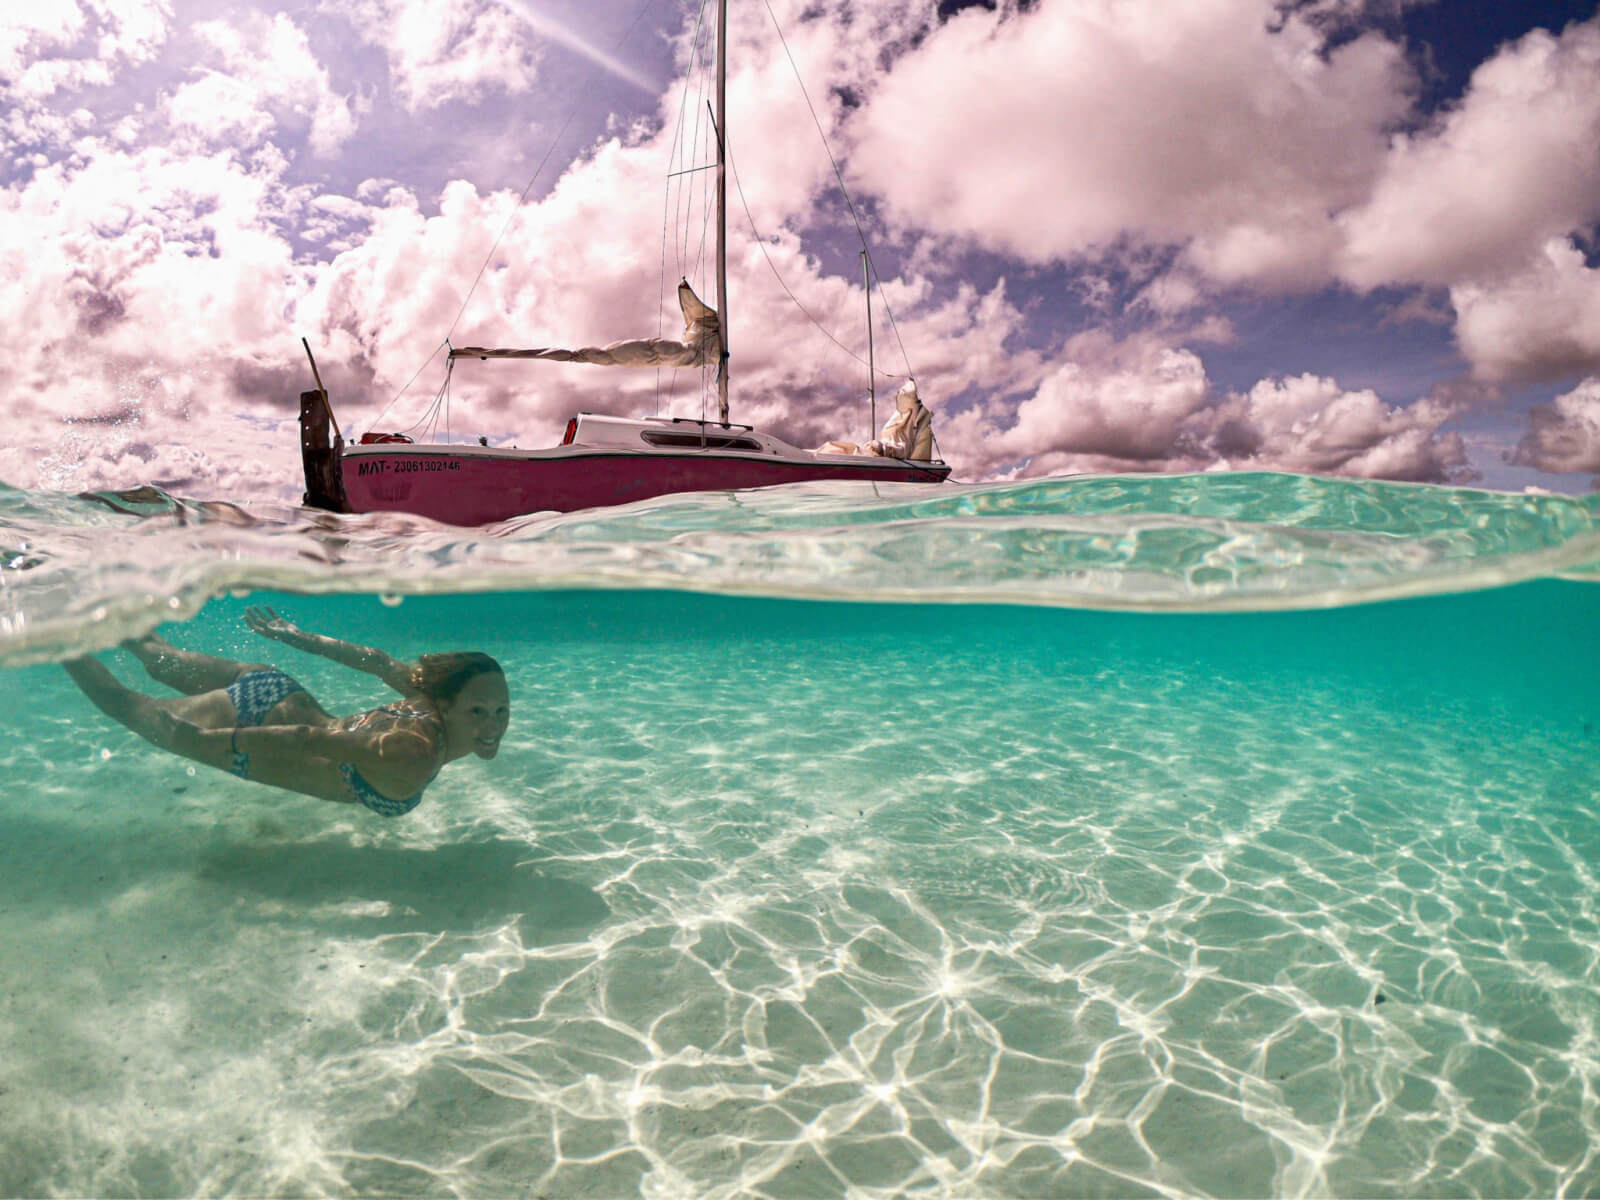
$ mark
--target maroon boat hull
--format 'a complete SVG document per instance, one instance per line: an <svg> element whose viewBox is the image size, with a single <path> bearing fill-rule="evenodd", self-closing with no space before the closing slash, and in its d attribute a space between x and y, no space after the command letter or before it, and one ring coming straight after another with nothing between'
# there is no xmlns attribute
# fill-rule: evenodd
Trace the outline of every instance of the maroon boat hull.
<svg viewBox="0 0 1600 1200"><path fill-rule="evenodd" d="M949 465L863 456L856 460L835 458L810 461L709 452L635 452L567 447L520 456L486 454L400 445L346 452L340 459L344 507L351 512L401 511L456 525L487 524L538 511L568 511L625 504L670 493L751 488L820 480L939 483L949 478Z"/></svg>

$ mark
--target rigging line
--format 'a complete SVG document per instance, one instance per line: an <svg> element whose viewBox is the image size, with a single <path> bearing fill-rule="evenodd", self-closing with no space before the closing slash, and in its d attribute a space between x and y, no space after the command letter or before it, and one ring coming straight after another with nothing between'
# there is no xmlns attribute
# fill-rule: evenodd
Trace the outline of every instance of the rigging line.
<svg viewBox="0 0 1600 1200"><path fill-rule="evenodd" d="M685 131L674 147L686 164L700 158L701 106L706 89L707 67L701 60L704 51L701 43L705 5L702 4L685 82L683 103L680 112L680 128ZM680 231L680 238L675 244L680 276L687 273L685 263L688 250L690 222L695 205L696 188L700 182L697 178L680 185L676 228ZM695 83L693 106L689 104L689 83Z"/></svg>
<svg viewBox="0 0 1600 1200"><path fill-rule="evenodd" d="M694 259L697 277L706 291L711 290L703 274L707 269L707 251L716 204L713 192L714 176L702 174L695 180L701 191L700 209L702 216L698 243ZM708 364L700 368L700 403L699 418L703 428L709 417L709 402L715 379ZM722 140L721 132L710 119L696 126L703 131L706 145L703 153L714 155L717 143ZM719 339L725 338L727 300L719 293L716 300L719 323ZM726 342L722 341L725 353Z"/></svg>
<svg viewBox="0 0 1600 1200"><path fill-rule="evenodd" d="M866 254L869 267L874 278L878 278L878 288L881 300L905 364L907 377L914 380L915 374L903 341L886 292L882 286L870 248L863 238L863 250Z"/></svg>
<svg viewBox="0 0 1600 1200"><path fill-rule="evenodd" d="M543 170L576 114L580 99L584 93L580 93L574 99L557 133L551 142L534 173L520 195L517 205L512 209L497 236L465 297L456 317L447 331L447 338L455 329L500 244ZM636 12L632 21L613 47L613 54L626 41L641 20L652 0L644 0Z"/></svg>
<svg viewBox="0 0 1600 1200"><path fill-rule="evenodd" d="M664 322L666 262L671 186L669 182L663 205L663 218L660 260L660 277L658 283L658 315L657 338L661 337ZM662 368L658 365L655 371L655 415L659 415L661 410L662 378Z"/></svg>
<svg viewBox="0 0 1600 1200"><path fill-rule="evenodd" d="M699 243L696 260L703 270L706 261L708 241L716 206L712 194L713 180L708 177L701 177L705 197L701 204L702 218ZM711 141L721 140L721 133L708 122L707 127ZM718 310L726 308L726 297L719 295L717 299Z"/></svg>
<svg viewBox="0 0 1600 1200"><path fill-rule="evenodd" d="M417 369L406 383L390 400L370 423L367 428L372 429L378 424L398 400L431 364L441 351L449 346L449 341L446 337L428 358ZM416 428L415 424L407 428Z"/></svg>
<svg viewBox="0 0 1600 1200"><path fill-rule="evenodd" d="M743 191L735 160L730 149L728 156L737 191L752 232L767 264L783 289L795 305L818 330L842 351L861 365L868 365L866 361L838 339L810 312L789 287L768 253L765 242L754 223L753 216ZM897 377L887 372L877 371L878 375L888 379Z"/></svg>
<svg viewBox="0 0 1600 1200"><path fill-rule="evenodd" d="M841 169L832 151L827 138L786 39L769 0L764 0L765 5L783 47L831 164L842 195L845 200L863 248L868 253L870 265L871 255L858 213L843 178ZM880 285L880 295L907 368L908 376L914 374L887 297Z"/></svg>
<svg viewBox="0 0 1600 1200"><path fill-rule="evenodd" d="M453 360L447 360L447 364L445 378L430 405L416 422L400 431L406 433L416 431L419 439L430 437L437 426L437 417L441 403L448 404L448 392L450 381L453 375Z"/></svg>
<svg viewBox="0 0 1600 1200"><path fill-rule="evenodd" d="M703 0L698 10L696 24L689 50L688 66L685 72L677 124L669 160L680 155L689 162L689 140L685 135L685 128L691 108L689 101L691 83L699 84L691 110L696 114L694 128L698 130L698 117L700 94L704 86L704 73L696 69L701 53L701 41L705 23L706 4ZM686 189L680 186L677 192L677 228L686 228L683 217L683 206ZM678 249L674 238L674 248L678 255L679 274L682 274L683 254Z"/></svg>
<svg viewBox="0 0 1600 1200"><path fill-rule="evenodd" d="M684 160L688 160L685 126L690 109L689 100L690 84L698 79L703 90L704 72L697 73L694 68L700 56L700 46L705 26L706 0L702 0L697 10L696 24L689 48L688 68L685 72L676 129L669 153L669 165L681 152ZM682 172L669 171L664 199L660 281L658 285L658 336L662 336L665 308L666 257L673 201L676 197L679 227L686 228L682 215L684 197L693 181L674 183L678 177L704 168L692 168ZM662 407L662 368L656 367L656 415L660 414ZM680 253L677 258L681 276L687 276L682 269L684 256ZM700 97L696 94L694 110L698 114ZM676 388L669 385L667 392L669 397ZM673 237L674 251L678 247Z"/></svg>
<svg viewBox="0 0 1600 1200"><path fill-rule="evenodd" d="M662 331L665 308L665 268L674 207L677 213L676 228L683 230L683 238L670 237L680 276L687 279L689 272L685 264L690 226L683 213L686 203L692 213L694 206L694 187L700 180L683 177L701 174L706 167L692 167L684 170L667 172L664 198L658 303L658 337ZM701 44L705 23L706 3L702 2L697 12L697 20L690 47L688 68L685 72L677 124L669 154L669 161L693 162L694 158L692 139L697 137L700 126L698 117L700 97L704 90L705 70L696 68L702 55ZM661 367L656 368L656 415L661 414L663 389ZM672 371L665 391L669 399L676 393L676 372ZM691 110L695 115L692 132L686 129ZM689 100L691 85L697 84L692 108Z"/></svg>
<svg viewBox="0 0 1600 1200"><path fill-rule="evenodd" d="M677 149L684 163L694 162L699 154L699 111L706 92L706 67L702 61L706 31L706 3L702 2L694 19L694 41L690 47L690 59L683 81L683 106L678 109L678 119L683 135L677 142ZM694 209L694 189L699 179L691 179L678 186L678 230L681 239L676 248L678 256L678 274L685 274L684 256L688 251L688 217L685 213L685 205L692 214ZM693 105L690 101L690 82L694 84Z"/></svg>
<svg viewBox="0 0 1600 1200"><path fill-rule="evenodd" d="M688 214L681 220L682 244L678 261L680 275L692 281L699 295L709 294L709 289L702 274L706 257L706 245L714 208L710 195L711 181L702 174L690 182L692 187L697 186L703 194L697 201L693 192L689 193ZM702 215L700 234L693 261L689 259L692 214L699 210ZM715 306L719 313L727 306L719 296ZM695 130L698 137L701 127L697 119Z"/></svg>
<svg viewBox="0 0 1600 1200"><path fill-rule="evenodd" d="M691 180L688 195L687 213L682 221L683 241L680 257L680 266L692 261L698 267L704 263L705 232L710 220L713 202L711 198L711 181L702 173ZM693 155L698 158L703 158L716 133L702 122L702 114L697 110L693 132L696 142ZM690 259L692 216L696 209L702 213L701 236L695 259Z"/></svg>
<svg viewBox="0 0 1600 1200"><path fill-rule="evenodd" d="M502 226L466 294L456 317L446 331L445 345L459 322L500 244L571 123L585 94L579 90L575 96L560 127ZM652 0L642 0L632 20L612 48L613 55L628 40L651 5ZM417 377L423 368L419 368L412 378L389 402L376 420L381 419ZM427 362L438 353L437 348Z"/></svg>
<svg viewBox="0 0 1600 1200"><path fill-rule="evenodd" d="M445 400L445 385L441 385L440 389L436 393L431 406L426 414L427 424L423 432L430 440L436 433L438 425L439 414Z"/></svg>

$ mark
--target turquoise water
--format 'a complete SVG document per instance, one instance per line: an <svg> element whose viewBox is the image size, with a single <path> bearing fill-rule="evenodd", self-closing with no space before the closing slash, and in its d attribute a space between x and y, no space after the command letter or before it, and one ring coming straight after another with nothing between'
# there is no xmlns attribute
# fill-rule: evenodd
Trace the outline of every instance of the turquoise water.
<svg viewBox="0 0 1600 1200"><path fill-rule="evenodd" d="M821 488L675 500L467 533L408 522L0 491L0 795L0 1195L1594 1195L1600 1188L1600 587L1600 522L1594 502L1260 475L1033 482L963 490ZM52 660L156 627L180 645L284 666L337 712L382 701L362 677L248 634L243 608L265 601L313 629L407 654L462 646L488 650L508 667L515 716L499 758L448 766L415 813L394 821L249 784L160 753L94 712ZM101 655L123 681L159 694L124 651Z"/></svg>

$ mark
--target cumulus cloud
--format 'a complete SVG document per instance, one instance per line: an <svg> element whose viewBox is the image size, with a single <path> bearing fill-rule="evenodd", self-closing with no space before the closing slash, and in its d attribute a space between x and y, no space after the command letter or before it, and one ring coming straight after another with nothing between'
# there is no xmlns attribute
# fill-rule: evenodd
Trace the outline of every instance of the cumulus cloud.
<svg viewBox="0 0 1600 1200"><path fill-rule="evenodd" d="M315 154L330 154L354 133L356 122L349 100L332 92L328 70L319 63L304 32L285 13L269 18L259 12L240 15L236 22L210 21L194 26L193 33L208 55L219 63L220 70L200 69L196 78L177 89L166 103L169 118L177 128L191 131L217 144L252 144L265 138L282 116L309 119L308 143Z"/></svg>
<svg viewBox="0 0 1600 1200"><path fill-rule="evenodd" d="M1460 436L1441 428L1460 412L1458 405L1426 398L1405 406L1387 404L1371 390L1349 391L1332 379L1309 374L1261 380L1245 393L1220 393L1213 386L1198 354L1149 336L1117 342L1102 333L1077 338L1068 351L1076 360L1058 368L1009 416L995 404L956 418L943 439L986 473L1036 475L1070 471L1141 471L1257 469L1438 482L1468 478L1466 448Z"/></svg>
<svg viewBox="0 0 1600 1200"><path fill-rule="evenodd" d="M274 120L262 105L259 91L248 83L232 76L215 72L204 72L197 78L179 88L166 102L166 115L175 129L196 134L202 140L220 145L233 144L253 145L263 140L274 129Z"/></svg>
<svg viewBox="0 0 1600 1200"><path fill-rule="evenodd" d="M899 263L884 289L908 357L902 358L877 304L879 371L915 374L960 477L1069 470L1278 469L1431 480L1462 478L1466 452L1447 424L1461 407L1441 397L1400 405L1287 363L1239 392L1218 388L1197 348L1235 338L1218 289L1419 286L1426 304L1399 302L1394 318L1454 319L1459 348L1484 384L1600 372L1600 290L1577 222L1594 219L1594 98L1581 87L1599 20L1509 45L1438 120L1417 123L1415 78L1400 45L1360 23L1406 0L1108 0L964 10L943 24L906 0L781 0L776 6L822 125L849 156L858 200L888 216ZM0 480L71 489L155 480L224 493L288 495L298 490L292 403L306 380L297 335L311 340L349 432L364 427L441 344L582 344L677 330L672 288L681 269L711 298L700 229L706 175L684 176L689 236L660 265L662 172L679 118L703 117L704 95L673 85L655 112L616 121L533 203L442 175L402 188L381 174L427 175L355 156L362 103L387 101L381 69L340 95L292 18L231 10L171 40L166 0L75 0L0 30L1 150L26 165L0 195L0 378L11 418ZM807 444L868 435L863 288L812 233L838 208L808 110L760 5L734 11L731 148L761 242L747 238L735 187L730 271L735 414ZM333 14L383 52L392 96L420 122L443 104L471 128L474 100L535 89L541 36L504 2L359 0ZM696 414L712 393L709 376L464 361L450 379L454 427L532 445L555 436L570 410ZM1038 266L1090 265L1076 287L1115 334L1041 332ZM169 47L155 107L90 103L78 94ZM1575 436L1587 401L1530 424L1525 461L1554 462ZM444 377L437 359L383 421L402 427L419 417ZM1488 188L1472 163L1504 151L1506 176ZM465 291L505 231L459 323ZM673 165L703 164L704 141ZM960 257L975 246L1017 261ZM1421 195L1436 174L1443 200Z"/></svg>
<svg viewBox="0 0 1600 1200"><path fill-rule="evenodd" d="M1551 403L1537 405L1530 411L1526 431L1508 458L1511 463L1552 472L1600 472L1600 377L1589 377L1570 392L1556 397Z"/></svg>
<svg viewBox="0 0 1600 1200"><path fill-rule="evenodd" d="M293 363L285 310L304 286L289 245L270 229L282 203L281 160L270 155L244 162L230 153L200 156L153 149L131 152L97 141L74 163L52 164L0 193L0 259L9 265L0 283L0 309L15 317L0 324L0 390L7 396L9 425L0 477L22 486L55 486L58 479L83 487L148 480L143 469L136 478L96 477L93 470L138 469L125 448L138 444L199 446L223 477L256 477L252 464L277 457L286 476L294 449L240 440L230 426L236 406L260 400L237 385L250 369L287 375ZM161 464L177 478L186 469Z"/></svg>
<svg viewBox="0 0 1600 1200"><path fill-rule="evenodd" d="M1289 471L1345 475L1423 482L1439 482L1466 477L1466 447L1459 434L1440 429L1460 411L1454 406L1426 398L1405 406L1387 405L1373 390L1345 391L1332 378L1305 375L1260 381L1245 394L1230 397L1208 415L1206 443L1220 465L1262 467Z"/></svg>
<svg viewBox="0 0 1600 1200"><path fill-rule="evenodd" d="M1600 18L1555 33L1535 30L1479 66L1461 100L1413 131L1416 77L1399 44L1373 31L1331 41L1326 32L1364 17L1371 6L1356 1L1282 7L1267 0L1219 0L1176 6L1152 0L1092 0L996 13L968 8L898 59L851 121L854 173L899 219L1042 264L1124 254L1131 245L1169 245L1182 250L1176 271L1147 288L1143 301L1159 312L1200 304L1218 287L1315 287L1337 279L1362 290L1391 285L1453 286L1522 269L1548 239L1588 227L1600 213Z"/></svg>
<svg viewBox="0 0 1600 1200"><path fill-rule="evenodd" d="M1456 334L1461 349L1479 377L1495 382L1522 382L1557 379L1600 370L1600 270L1587 266L1583 252L1568 238L1551 239L1523 270L1483 282L1463 283L1451 289L1451 300L1457 315Z"/></svg>
<svg viewBox="0 0 1600 1200"><path fill-rule="evenodd" d="M60 0L42 4L19 2L8 5L0 29L0 161L14 167L33 165L30 158L44 149L64 146L90 125L90 114L80 109L63 111L52 106L84 87L109 85L121 67L149 62L166 41L172 10L170 0Z"/></svg>
<svg viewBox="0 0 1600 1200"><path fill-rule="evenodd" d="M391 84L398 99L413 112L457 101L471 101L497 89L509 93L527 92L535 77L538 41L531 26L511 9L492 0L357 0L342 10L365 40L383 49L388 59Z"/></svg>
<svg viewBox="0 0 1600 1200"><path fill-rule="evenodd" d="M1522 269L1548 241L1600 220L1600 23L1599 19L1567 29L1558 36L1540 29L1507 46L1476 70L1461 101L1416 133L1396 136L1369 199L1342 215L1339 273L1348 283L1363 289L1386 284L1415 283L1447 286L1499 277Z"/></svg>
<svg viewBox="0 0 1600 1200"><path fill-rule="evenodd" d="M1178 5L1153 0L1093 0L1010 12L1003 21L978 8L963 11L897 62L852 122L854 172L899 217L1037 263L1110 250L1124 239L1187 246L1194 265L1215 279L1292 281L1322 276L1337 233L1330 213L1364 198L1383 161L1386 132L1408 113L1414 79L1400 46L1374 33L1362 35L1329 50L1322 32L1299 13L1280 14L1269 0L1220 0Z"/></svg>
<svg viewBox="0 0 1600 1200"><path fill-rule="evenodd" d="M9 99L43 99L60 89L76 86L86 78L101 80L109 77L108 65L118 62L137 63L147 61L165 40L173 8L168 0L57 0L53 3L9 5L4 23L0 25L0 87Z"/></svg>
<svg viewBox="0 0 1600 1200"><path fill-rule="evenodd" d="M1013 425L990 439L990 453L1014 460L1031 454L1072 453L1128 462L1157 464L1174 456L1187 424L1208 400L1210 388L1203 365L1193 352L1145 341L1113 346L1107 338L1080 338L1067 352L1075 359L1088 357L1088 362L1071 361L1055 370L1033 395L1018 407Z"/></svg>
<svg viewBox="0 0 1600 1200"><path fill-rule="evenodd" d="M1339 282L1363 292L1382 287L1449 288L1458 318L1457 341L1475 374L1492 379L1543 378L1593 367L1588 274L1561 258L1559 247L1591 232L1600 211L1600 17L1556 31L1537 30L1503 47L1475 71L1461 98L1425 122L1415 112L1416 77L1399 44L1371 30L1350 35L1378 7L1393 15L1402 5L1348 0L1282 6L1263 0L1219 0L1176 6L1151 0L1093 0L1084 4L965 10L900 57L849 121L855 177L904 223L1035 263L1120 263L1132 269L1136 308L1163 320L1205 307L1230 289L1309 290ZM1143 247L1175 249L1171 265L1151 279L1137 269Z"/></svg>

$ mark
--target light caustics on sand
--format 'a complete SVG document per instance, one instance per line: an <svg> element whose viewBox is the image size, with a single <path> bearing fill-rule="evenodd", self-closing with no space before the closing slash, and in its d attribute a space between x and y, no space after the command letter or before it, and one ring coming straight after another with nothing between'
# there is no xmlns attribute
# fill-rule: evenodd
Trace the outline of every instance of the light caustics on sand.
<svg viewBox="0 0 1600 1200"><path fill-rule="evenodd" d="M51 1029L51 1055L29 1052L13 1077L32 1099L7 1129L44 1147L63 1121L80 1157L24 1178L35 1186L114 1192L131 1188L482 1194L516 1187L602 1194L1207 1194L1577 1194L1592 1175L1600 1068L1595 796L1551 784L1586 769L1581 751L1467 701L1402 730L1365 694L1266 683L1201 685L1181 670L1102 671L1067 688L1052 670L964 661L974 687L926 699L891 737L860 718L888 710L914 655L886 652L885 676L833 712L814 713L819 693L841 697L848 671L778 662L738 674L767 697L758 719L705 685L716 655L671 669L634 650L617 661L649 704L628 708L614 686L583 687L593 662L571 647L539 660L549 684L575 696L544 729L526 731L465 795L419 809L417 824L377 828L226 782L93 835L103 763L72 768L58 803L88 848L137 832L72 906L51 890L8 923L72 940L5 946L8 962L57 967L57 985L10 1000L10 1021ZM173 768L153 756L120 766L120 787L166 795Z"/></svg>

